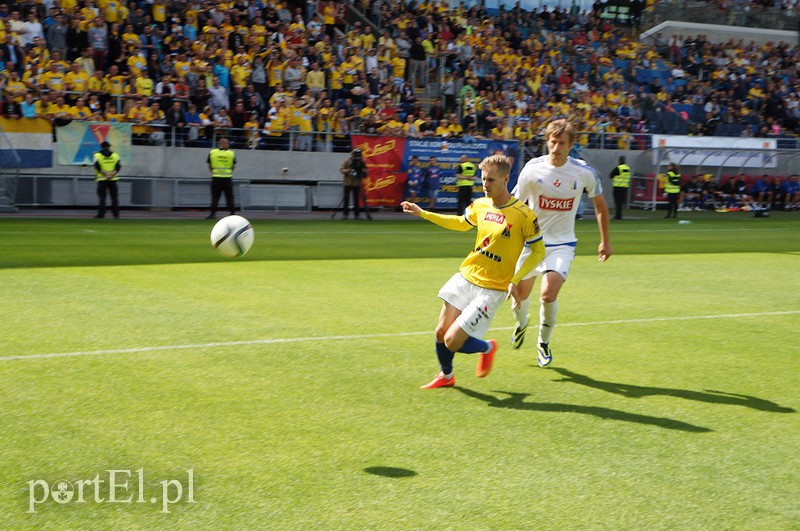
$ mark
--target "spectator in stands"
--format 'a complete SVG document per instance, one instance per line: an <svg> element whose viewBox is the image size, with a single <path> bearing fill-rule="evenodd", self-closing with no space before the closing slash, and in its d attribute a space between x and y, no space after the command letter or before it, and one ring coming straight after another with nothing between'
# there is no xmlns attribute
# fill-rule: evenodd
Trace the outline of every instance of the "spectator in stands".
<svg viewBox="0 0 800 531"><path fill-rule="evenodd" d="M214 74L212 84L208 89L210 96L208 104L216 115L223 108L227 110L230 105L228 94L228 89L220 84L220 78Z"/></svg>
<svg viewBox="0 0 800 531"><path fill-rule="evenodd" d="M33 92L29 91L25 93L24 100L20 105L19 113L22 118L26 118L33 119L37 117L36 110L36 104Z"/></svg>
<svg viewBox="0 0 800 531"><path fill-rule="evenodd" d="M108 29L104 21L101 17L96 17L86 34L86 38L92 50L95 66L102 69L106 68L106 59L108 51ZM82 39L76 37L76 44L75 48L79 51L85 47ZM82 30L78 28L77 32L80 33Z"/></svg>
<svg viewBox="0 0 800 531"><path fill-rule="evenodd" d="M186 136L186 119L184 110L181 102L175 99L172 103L171 107L166 113L166 124L170 126L171 138L174 138L174 145L183 147Z"/></svg>

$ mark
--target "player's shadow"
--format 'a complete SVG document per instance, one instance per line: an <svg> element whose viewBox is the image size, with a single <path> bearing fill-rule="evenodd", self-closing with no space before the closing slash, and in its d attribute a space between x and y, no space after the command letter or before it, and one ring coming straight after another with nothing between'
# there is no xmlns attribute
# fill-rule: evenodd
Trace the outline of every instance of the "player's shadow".
<svg viewBox="0 0 800 531"><path fill-rule="evenodd" d="M654 417L601 407L547 402L526 402L525 398L531 393L520 393L501 391L492 392L508 395L508 398L500 398L495 396L456 386L454 388L470 397L479 399L487 403L488 407L493 407L520 410L559 413L575 413L593 416L598 418L650 425L662 428L697 433L711 432L711 429L664 417Z"/></svg>
<svg viewBox="0 0 800 531"><path fill-rule="evenodd" d="M362 470L370 474L384 477L397 478L412 477L417 475L417 472L413 471L413 470L395 467L377 466L367 467Z"/></svg>
<svg viewBox="0 0 800 531"><path fill-rule="evenodd" d="M648 396L672 396L689 400L719 404L743 406L762 411L777 413L794 413L794 409L780 406L773 402L752 396L713 390L696 391L679 389L656 387L648 387L596 380L588 376L582 375L560 367L550 369L565 377L554 381L574 383L631 398L640 398Z"/></svg>

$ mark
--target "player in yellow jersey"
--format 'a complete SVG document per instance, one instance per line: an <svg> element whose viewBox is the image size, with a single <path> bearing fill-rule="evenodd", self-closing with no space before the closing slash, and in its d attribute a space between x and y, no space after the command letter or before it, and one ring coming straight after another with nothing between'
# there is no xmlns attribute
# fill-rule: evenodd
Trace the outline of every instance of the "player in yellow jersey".
<svg viewBox="0 0 800 531"><path fill-rule="evenodd" d="M518 303L517 283L537 265L546 253L536 217L532 210L511 195L508 185L512 163L507 156L493 155L484 159L479 165L485 197L477 199L469 205L462 216L436 214L425 210L411 202L402 202L403 211L430 221L449 230L465 231L477 226L476 246L461 264L460 272L453 276L439 291L439 296L444 302L436 330L436 351L441 371L423 390L455 385L453 362L455 352L481 354L475 374L482 378L490 374L497 349L496 340L482 340L499 305L511 296ZM515 272L516 263L523 249L527 244L532 252L519 271Z"/></svg>

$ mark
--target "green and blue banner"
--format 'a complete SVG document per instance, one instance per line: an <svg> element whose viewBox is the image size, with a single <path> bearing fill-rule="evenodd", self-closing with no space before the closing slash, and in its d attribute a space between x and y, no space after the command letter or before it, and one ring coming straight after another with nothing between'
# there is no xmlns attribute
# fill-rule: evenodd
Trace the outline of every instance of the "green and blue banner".
<svg viewBox="0 0 800 531"><path fill-rule="evenodd" d="M57 139L57 164L62 165L89 165L93 163L93 154L101 149L100 145L103 141L111 144L111 149L120 156L120 162L124 167L131 164L131 124L114 122L80 122L74 121L69 124L56 129Z"/></svg>

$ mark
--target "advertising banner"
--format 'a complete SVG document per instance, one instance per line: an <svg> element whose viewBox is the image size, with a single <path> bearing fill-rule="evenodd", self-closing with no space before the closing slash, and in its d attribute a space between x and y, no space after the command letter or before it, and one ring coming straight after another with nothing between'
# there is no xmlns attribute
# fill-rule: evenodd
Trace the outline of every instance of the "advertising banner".
<svg viewBox="0 0 800 531"><path fill-rule="evenodd" d="M368 177L364 183L368 206L373 207L397 207L404 198L405 182L406 177L401 169L406 141L404 137L393 137L351 135L352 147L361 149L363 158L367 167Z"/></svg>
<svg viewBox="0 0 800 531"><path fill-rule="evenodd" d="M435 162L440 170L440 187L435 207L445 209L455 209L457 205L457 188L455 184L455 177L461 155L466 155L469 161L477 166L483 158L491 154L499 153L504 154L512 159L512 169L509 187L509 191L514 187L523 161L519 160L517 148L518 143L513 141L479 140L468 142L438 138L429 139L407 139L401 171L406 172L412 156L417 156L423 165L427 164L431 157L435 157ZM473 199L483 195L479 171L476 177L475 185L473 189ZM427 201L423 206L427 207Z"/></svg>
<svg viewBox="0 0 800 531"><path fill-rule="evenodd" d="M56 129L57 139L57 164L62 165L92 165L94 153L101 149L100 144L105 141L111 144L111 149L120 156L120 162L123 167L131 164L131 123L103 122L74 122Z"/></svg>

